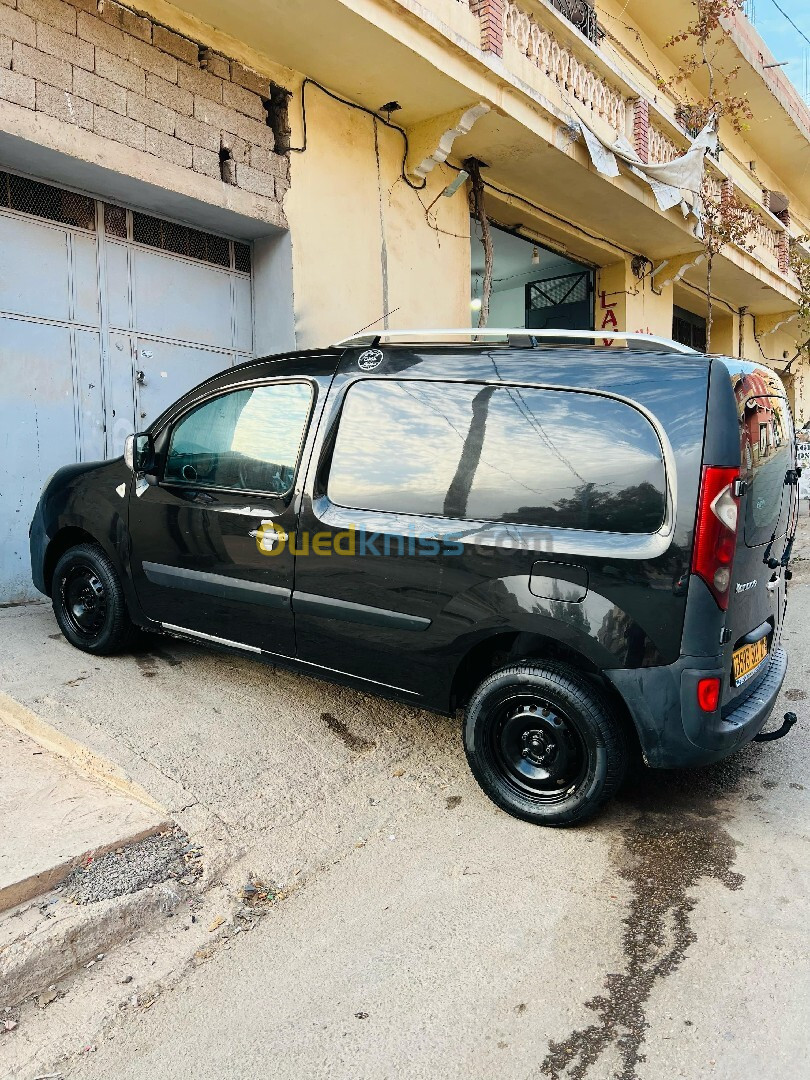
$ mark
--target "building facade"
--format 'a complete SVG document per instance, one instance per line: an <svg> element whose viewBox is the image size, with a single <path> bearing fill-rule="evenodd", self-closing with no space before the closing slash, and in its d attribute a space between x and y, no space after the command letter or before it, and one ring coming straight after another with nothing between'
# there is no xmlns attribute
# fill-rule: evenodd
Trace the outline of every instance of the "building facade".
<svg viewBox="0 0 810 1080"><path fill-rule="evenodd" d="M212 373L254 355L325 345L366 328L464 326L477 321L484 267L479 223L470 216L469 183L460 172L470 158L478 161L495 255L490 325L605 329L674 336L699 348L705 343L706 279L702 247L680 207L662 210L650 185L626 168L610 178L597 172L582 136L581 122L607 145L624 135L643 163L670 162L690 146L676 94L661 87L678 65L677 51L663 45L691 16L688 0L659 4L580 0L202 0L143 0L130 7L107 0L0 0L0 604L30 598L26 529L42 483L62 463L118 455L127 434L146 425L184 390ZM810 113L743 16L729 26L728 51L755 117L744 134L720 127L721 151L708 166L718 198L731 191L751 209L751 236L715 260L713 351L765 361L783 373L798 421L810 420L810 381L800 342L798 282L789 267L790 244L810 232Z"/></svg>

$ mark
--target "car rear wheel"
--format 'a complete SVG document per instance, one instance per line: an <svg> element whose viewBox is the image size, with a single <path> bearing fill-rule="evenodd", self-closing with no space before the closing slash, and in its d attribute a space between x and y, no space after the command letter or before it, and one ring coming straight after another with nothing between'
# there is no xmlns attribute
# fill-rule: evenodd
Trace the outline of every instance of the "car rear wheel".
<svg viewBox="0 0 810 1080"><path fill-rule="evenodd" d="M81 544L70 549L61 556L55 568L52 585L53 607L56 619L65 638L78 649L98 655L110 655L121 651L133 642L136 631L129 617L121 584L114 566L103 550L94 544Z"/></svg>
<svg viewBox="0 0 810 1080"><path fill-rule="evenodd" d="M463 738L468 762L479 785L498 806L514 816L536 824L559 826L576 824L593 815L618 789L627 770L628 751L625 733L605 697L576 670L563 664L538 662L511 665L495 672L480 685L467 708Z"/></svg>

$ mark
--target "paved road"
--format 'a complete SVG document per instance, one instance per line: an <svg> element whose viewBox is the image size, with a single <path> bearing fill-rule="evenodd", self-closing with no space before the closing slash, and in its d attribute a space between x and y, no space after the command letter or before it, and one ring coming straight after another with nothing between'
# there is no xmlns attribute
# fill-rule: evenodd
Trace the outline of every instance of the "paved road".
<svg viewBox="0 0 810 1080"><path fill-rule="evenodd" d="M133 657L91 662L63 643L45 606L0 612L0 688L121 763L198 836L222 865L238 857L279 884L305 881L259 923L159 997L149 1012L124 1011L94 1054L73 1059L63 1074L84 1080L221 1080L259 1077L355 1080L518 1077L642 1080L804 1077L810 1056L808 934L810 767L810 585L794 586L786 640L793 659L780 706L796 710L802 724L783 742L751 746L720 767L683 773L647 773L635 780L593 825L569 831L539 830L503 815L480 793L468 774L455 722L173 642Z"/></svg>

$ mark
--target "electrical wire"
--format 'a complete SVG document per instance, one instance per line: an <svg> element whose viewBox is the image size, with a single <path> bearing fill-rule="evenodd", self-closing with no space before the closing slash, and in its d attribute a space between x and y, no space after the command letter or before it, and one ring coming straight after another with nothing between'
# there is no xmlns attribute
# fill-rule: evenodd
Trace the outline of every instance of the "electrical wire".
<svg viewBox="0 0 810 1080"><path fill-rule="evenodd" d="M601 244L606 244L628 255L634 256L640 253L625 248L616 242L592 233L582 227L577 225L534 202L522 196L504 189L489 181L484 181L485 187L509 199L513 199L564 225L568 228ZM444 164L457 172L462 171L460 167L452 165L449 161Z"/></svg>
<svg viewBox="0 0 810 1080"><path fill-rule="evenodd" d="M400 126L381 116L373 110L341 96L325 87L315 80L306 76L301 85L301 106L303 141L303 145L299 147L289 147L289 152L304 153L308 147L308 134L306 100L306 86L313 86L332 99L346 106L365 113L387 127L400 133L404 141L404 151L401 169L401 178L413 191L420 191L427 186L427 180L423 179L422 184L414 184L407 175L406 167L409 150L409 142L406 130Z"/></svg>
<svg viewBox="0 0 810 1080"><path fill-rule="evenodd" d="M810 37L807 36L780 5L776 0L771 0L774 6L792 26L808 45L810 45Z"/></svg>

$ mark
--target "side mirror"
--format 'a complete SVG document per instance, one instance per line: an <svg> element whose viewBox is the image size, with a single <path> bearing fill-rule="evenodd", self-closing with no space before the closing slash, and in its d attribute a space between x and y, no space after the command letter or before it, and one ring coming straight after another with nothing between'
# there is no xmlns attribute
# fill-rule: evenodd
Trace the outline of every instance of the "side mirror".
<svg viewBox="0 0 810 1080"><path fill-rule="evenodd" d="M146 433L127 436L124 451L124 459L127 466L137 475L142 475L150 471L154 464L154 443L151 435Z"/></svg>

